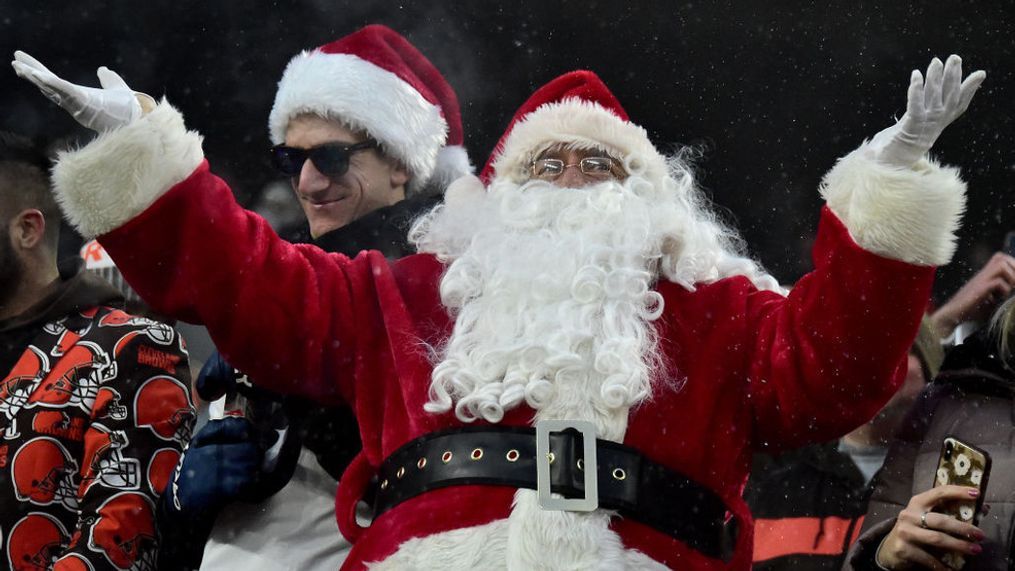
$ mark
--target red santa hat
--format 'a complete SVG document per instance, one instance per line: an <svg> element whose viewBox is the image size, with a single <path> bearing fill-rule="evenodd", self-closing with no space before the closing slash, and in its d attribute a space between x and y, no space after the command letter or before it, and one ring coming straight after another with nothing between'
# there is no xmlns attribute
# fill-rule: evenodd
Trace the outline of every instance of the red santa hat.
<svg viewBox="0 0 1015 571"><path fill-rule="evenodd" d="M339 120L354 129L364 131L379 142L385 153L403 163L413 177L408 188L411 194L431 182L438 183L441 190L446 183L473 170L463 147L463 135L459 106L455 92L432 63L401 35L383 25L371 25L338 40L295 56L284 71L269 119L270 136L274 144L283 143L289 122L300 114L309 113Z"/></svg>
<svg viewBox="0 0 1015 571"><path fill-rule="evenodd" d="M481 179L488 184L493 178L505 177L513 182L520 183L530 178L529 165L539 152L557 144L572 145L589 148L601 148L626 161L627 170L655 181L666 175L666 160L650 141L645 129L631 122L618 100L595 73L578 69L558 77L539 89L519 108L481 173Z"/></svg>

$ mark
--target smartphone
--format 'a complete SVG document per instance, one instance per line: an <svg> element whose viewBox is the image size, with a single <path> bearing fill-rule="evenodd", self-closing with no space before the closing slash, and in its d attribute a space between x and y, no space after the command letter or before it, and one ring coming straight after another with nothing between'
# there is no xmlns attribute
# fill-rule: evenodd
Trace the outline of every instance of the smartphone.
<svg viewBox="0 0 1015 571"><path fill-rule="evenodd" d="M934 511L951 516L961 521L977 526L983 504L991 467L991 458L987 452L951 436L947 436L943 441L935 476L934 487L950 484L977 488L981 493L974 499L945 502L939 505ZM952 569L962 569L965 563L963 554L956 552L947 552L941 558L942 562Z"/></svg>

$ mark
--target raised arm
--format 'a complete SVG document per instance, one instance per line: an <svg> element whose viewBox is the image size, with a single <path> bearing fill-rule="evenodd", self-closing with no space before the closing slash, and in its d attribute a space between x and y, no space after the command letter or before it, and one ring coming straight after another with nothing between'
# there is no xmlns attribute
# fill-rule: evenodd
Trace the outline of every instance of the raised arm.
<svg viewBox="0 0 1015 571"><path fill-rule="evenodd" d="M941 132L964 111L986 74L977 71L962 82L961 59L952 55L945 64L935 58L924 77L918 70L911 75L906 113L897 123L842 159L824 179L821 191L828 204L815 247L815 271L801 280L784 302L759 293L748 307L757 339L751 374L752 398L760 444L796 445L839 436L872 417L896 390L907 352L927 304L934 266L948 263L955 248L955 234L965 203L965 186L955 169L939 166L926 155Z"/></svg>
<svg viewBox="0 0 1015 571"><path fill-rule="evenodd" d="M375 324L368 312L377 304L366 301L354 307L353 297L360 294L371 301L374 270L387 270L382 257L364 256L357 262L307 246L295 246L280 239L263 219L237 205L228 186L210 172L201 149L201 136L185 128L181 114L164 100L145 113L141 100L119 77L103 79L103 89L85 88L64 82L26 55L18 53L14 66L19 74L39 86L44 93L88 127L102 131L94 141L79 150L61 154L53 172L57 198L69 221L85 236L98 236L129 282L150 305L168 315L206 325L222 354L254 378L274 383L271 388L329 402L351 399L351 383L338 383L351 377L355 338ZM355 336L351 331L353 323L359 323Z"/></svg>
<svg viewBox="0 0 1015 571"><path fill-rule="evenodd" d="M955 236L965 204L965 186L959 178L957 170L940 167L927 155L940 134L967 109L973 96L985 78L985 71L976 71L962 81L962 61L957 55L951 55L945 64L935 57L927 71L926 80L917 69L911 73L906 112L894 125L880 132L854 152L844 157L826 177L822 186L822 194L830 208L845 225L858 245L882 256L918 265L940 266L949 262L954 252Z"/></svg>

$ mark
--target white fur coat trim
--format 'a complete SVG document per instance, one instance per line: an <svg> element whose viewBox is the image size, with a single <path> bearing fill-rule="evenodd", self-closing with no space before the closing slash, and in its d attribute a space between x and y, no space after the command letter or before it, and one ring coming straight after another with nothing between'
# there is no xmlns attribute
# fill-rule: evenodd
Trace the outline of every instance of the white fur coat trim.
<svg viewBox="0 0 1015 571"><path fill-rule="evenodd" d="M188 177L203 160L200 134L186 129L181 114L164 99L152 112L121 128L101 134L92 142L77 150L60 153L53 171L53 178L56 198L69 222L86 238L106 233L122 225L142 212L173 186Z"/></svg>
<svg viewBox="0 0 1015 571"><path fill-rule="evenodd" d="M347 54L327 54L318 50L303 52L292 59L283 74L269 119L270 137L275 144L283 143L289 121L299 114L310 113L338 120L357 130L365 131L380 143L385 152L403 162L415 179L424 184L434 171L439 151L446 143L448 126L438 106L427 101L420 92L394 74L358 57Z"/></svg>
<svg viewBox="0 0 1015 571"><path fill-rule="evenodd" d="M578 514L566 512L551 512L533 513L538 507L534 505L535 490L519 490L511 518L473 527L459 529L406 541L387 559L367 565L371 571L420 571L438 569L449 571L551 571L564 570L601 571L664 571L668 568L639 551L624 548L618 535L604 526L581 521L561 526L560 517L603 518L606 513ZM525 497L532 495L531 502Z"/></svg>
<svg viewBox="0 0 1015 571"><path fill-rule="evenodd" d="M918 265L943 265L950 261L955 249L955 237L966 202L966 187L956 168L944 167L930 160L922 160L909 170L882 164L872 158L865 144L839 161L822 182L821 193L830 208L843 222L858 245L876 254Z"/></svg>
<svg viewBox="0 0 1015 571"><path fill-rule="evenodd" d="M535 154L555 143L573 144L600 147L615 153L621 160L630 157L648 163L627 165L631 172L643 172L648 179L656 182L666 175L666 161L650 141L644 128L623 120L597 103L574 98L543 105L527 115L514 126L494 161L494 168L498 177L506 176L512 182L521 183L529 179L529 163L535 158Z"/></svg>

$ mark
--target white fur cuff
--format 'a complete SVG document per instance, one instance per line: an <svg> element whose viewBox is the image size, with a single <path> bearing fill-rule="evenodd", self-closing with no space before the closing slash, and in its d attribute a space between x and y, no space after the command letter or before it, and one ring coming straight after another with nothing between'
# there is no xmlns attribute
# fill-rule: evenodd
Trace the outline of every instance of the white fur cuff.
<svg viewBox="0 0 1015 571"><path fill-rule="evenodd" d="M941 166L930 160L922 160L909 170L882 164L869 157L865 144L839 161L822 182L821 193L830 208L846 226L856 243L867 250L880 255L918 265L943 265L950 261L955 249L955 235L966 203L966 186L955 168Z"/></svg>
<svg viewBox="0 0 1015 571"><path fill-rule="evenodd" d="M164 100L151 113L123 127L100 135L92 142L78 150L61 153L53 170L53 178L56 197L68 221L86 238L106 233L122 225L142 212L163 194L190 175L203 159L200 134L187 131L181 113Z"/></svg>

